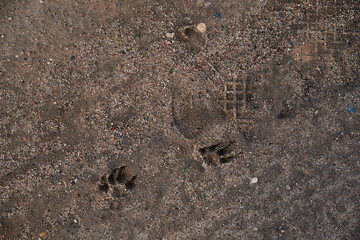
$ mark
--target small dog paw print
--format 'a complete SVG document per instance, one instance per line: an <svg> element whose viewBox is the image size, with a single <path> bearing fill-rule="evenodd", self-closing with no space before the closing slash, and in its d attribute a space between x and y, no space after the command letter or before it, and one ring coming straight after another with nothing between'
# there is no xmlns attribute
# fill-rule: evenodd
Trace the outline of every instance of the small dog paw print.
<svg viewBox="0 0 360 240"><path fill-rule="evenodd" d="M234 158L234 150L235 146L234 142L227 143L229 144L220 143L206 147L200 148L199 151L202 156L205 163L209 165L216 166L220 163L221 164L227 163L233 160Z"/></svg>
<svg viewBox="0 0 360 240"><path fill-rule="evenodd" d="M136 186L137 175L133 175L133 173L129 166L121 166L123 167L118 167L112 170L111 173L104 174L100 179L99 186L99 190L107 193L108 192L114 188L121 188L125 189L129 191L132 191Z"/></svg>

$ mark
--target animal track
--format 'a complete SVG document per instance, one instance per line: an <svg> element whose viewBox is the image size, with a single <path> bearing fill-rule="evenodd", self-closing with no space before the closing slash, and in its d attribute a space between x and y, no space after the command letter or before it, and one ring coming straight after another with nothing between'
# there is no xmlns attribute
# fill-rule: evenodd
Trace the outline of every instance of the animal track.
<svg viewBox="0 0 360 240"><path fill-rule="evenodd" d="M221 164L227 163L233 160L234 158L235 143L232 140L231 142L227 144L221 143L216 144L208 147L200 148L199 151L203 158L205 163L209 165L216 166L220 163Z"/></svg>
<svg viewBox="0 0 360 240"><path fill-rule="evenodd" d="M137 175L133 175L132 170L127 166L122 166L114 169L110 174L108 173L103 175L100 179L99 186L99 190L107 193L112 188L121 188L119 189L124 188L129 191L133 190L136 185ZM119 191L113 191L114 193Z"/></svg>
<svg viewBox="0 0 360 240"><path fill-rule="evenodd" d="M206 44L206 40L205 35L200 32L199 31L194 24L190 26L186 26L179 29L178 28L177 35L176 35L179 40L183 42L187 43L187 47L188 47L192 50L198 51Z"/></svg>

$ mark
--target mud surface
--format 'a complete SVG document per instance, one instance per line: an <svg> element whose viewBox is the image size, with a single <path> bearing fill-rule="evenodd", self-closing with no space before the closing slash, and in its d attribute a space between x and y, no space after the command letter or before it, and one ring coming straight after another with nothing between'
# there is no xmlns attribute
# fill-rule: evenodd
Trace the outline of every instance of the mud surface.
<svg viewBox="0 0 360 240"><path fill-rule="evenodd" d="M283 0L178 1L58 0L0 0L0 239L355 239L360 239L360 177L360 82L359 78L360 62L360 2L355 0L309 1Z"/></svg>

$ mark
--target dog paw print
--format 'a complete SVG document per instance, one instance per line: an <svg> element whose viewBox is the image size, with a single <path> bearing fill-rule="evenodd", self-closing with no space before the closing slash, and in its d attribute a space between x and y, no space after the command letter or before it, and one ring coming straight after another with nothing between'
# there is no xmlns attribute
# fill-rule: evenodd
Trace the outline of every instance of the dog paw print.
<svg viewBox="0 0 360 240"><path fill-rule="evenodd" d="M199 151L202 156L205 163L209 165L216 166L220 165L218 164L223 164L231 162L234 158L235 145L233 141L229 143L220 143L206 147L200 148Z"/></svg>
<svg viewBox="0 0 360 240"><path fill-rule="evenodd" d="M136 185L137 175L133 175L132 170L127 166L121 166L123 167L118 167L114 169L111 173L104 174L100 179L99 186L99 190L107 193L111 188L114 192L118 192L114 190L116 190L121 189L131 191L135 188Z"/></svg>
<svg viewBox="0 0 360 240"><path fill-rule="evenodd" d="M198 24L200 25L195 25L185 26L179 29L178 30L176 35L178 39L182 42L186 43L188 47L192 50L200 50L206 43L206 39L204 33L203 35L203 31L205 31L204 27L201 27L205 24Z"/></svg>

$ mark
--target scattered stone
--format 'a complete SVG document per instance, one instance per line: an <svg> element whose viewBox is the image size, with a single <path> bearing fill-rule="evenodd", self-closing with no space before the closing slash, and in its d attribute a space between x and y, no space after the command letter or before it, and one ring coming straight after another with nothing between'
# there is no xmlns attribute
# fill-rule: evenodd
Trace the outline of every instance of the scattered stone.
<svg viewBox="0 0 360 240"><path fill-rule="evenodd" d="M215 13L215 18L219 18L221 14L218 12Z"/></svg>
<svg viewBox="0 0 360 240"><path fill-rule="evenodd" d="M351 106L348 108L348 112L352 114L356 112L356 111L355 107Z"/></svg>
<svg viewBox="0 0 360 240"><path fill-rule="evenodd" d="M40 3L43 4L45 2L42 0L40 0Z"/></svg>
<svg viewBox="0 0 360 240"><path fill-rule="evenodd" d="M204 5L205 8L209 7L211 4L211 2L205 2Z"/></svg>
<svg viewBox="0 0 360 240"><path fill-rule="evenodd" d="M204 4L204 0L196 0L196 4L200 6Z"/></svg>
<svg viewBox="0 0 360 240"><path fill-rule="evenodd" d="M166 37L169 38L174 38L175 37L175 33L166 33Z"/></svg>
<svg viewBox="0 0 360 240"><path fill-rule="evenodd" d="M256 177L255 177L251 179L251 184L254 184L258 182L258 178Z"/></svg>
<svg viewBox="0 0 360 240"><path fill-rule="evenodd" d="M197 25L197 30L202 33L204 33L206 31L206 27L205 23L201 23Z"/></svg>

